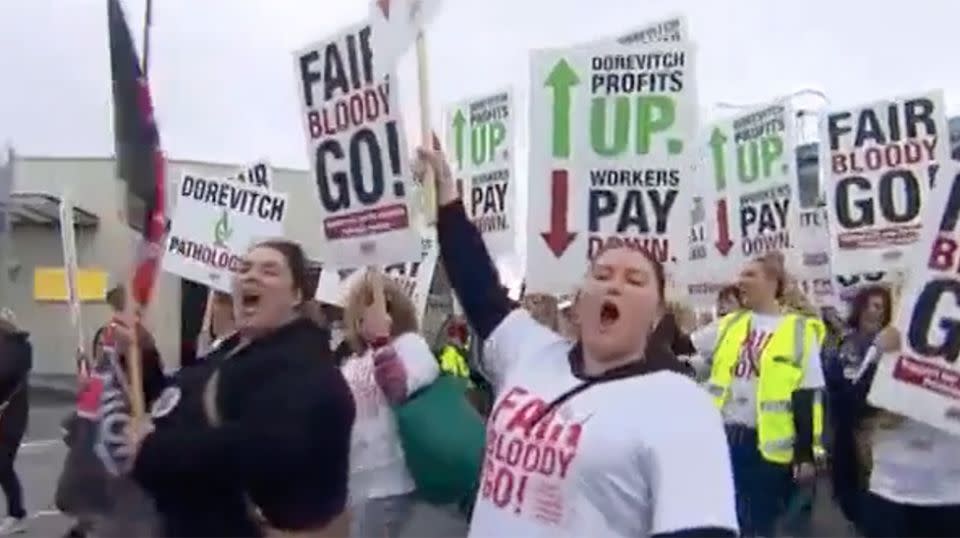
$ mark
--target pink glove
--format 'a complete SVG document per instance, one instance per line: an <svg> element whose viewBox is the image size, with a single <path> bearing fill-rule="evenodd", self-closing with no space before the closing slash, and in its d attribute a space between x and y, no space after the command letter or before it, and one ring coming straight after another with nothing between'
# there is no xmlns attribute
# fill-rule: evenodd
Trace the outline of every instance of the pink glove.
<svg viewBox="0 0 960 538"><path fill-rule="evenodd" d="M389 402L394 405L402 403L407 398L407 374L403 364L395 350L389 346L385 346L376 351L374 355L374 378Z"/></svg>

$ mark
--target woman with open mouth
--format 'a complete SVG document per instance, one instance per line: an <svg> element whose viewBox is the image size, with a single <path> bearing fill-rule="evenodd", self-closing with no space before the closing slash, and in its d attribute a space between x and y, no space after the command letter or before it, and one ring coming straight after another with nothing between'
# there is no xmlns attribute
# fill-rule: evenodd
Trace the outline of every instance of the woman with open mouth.
<svg viewBox="0 0 960 538"><path fill-rule="evenodd" d="M788 500L795 493L795 485L811 486L816 478L815 458L821 453L822 411L819 394L825 385L820 356L822 326L818 320L788 307L799 304L790 294L797 290L790 287L781 253L771 253L747 263L740 272L738 286L742 307L694 333L691 339L710 372L707 388L724 417L736 488L738 518L742 536L773 536Z"/></svg>
<svg viewBox="0 0 960 538"><path fill-rule="evenodd" d="M353 399L342 374L330 359L327 333L299 312L308 294L305 255L298 244L279 239L258 243L247 252L233 288L236 332L200 363L181 370L154 403L150 414L153 423L138 429L132 476L154 499L165 537L260 536L277 531L313 531L318 535L344 536L350 436L355 414Z"/></svg>
<svg viewBox="0 0 960 538"><path fill-rule="evenodd" d="M487 344L482 365L497 397L488 421L485 460L470 529L471 537L650 536L734 536L737 530L731 473L720 416L702 389L679 372L679 364L671 354L658 351L669 347L650 338L663 309L664 276L662 266L646 253L625 248L612 248L595 257L581 286L577 306L579 337L574 343L539 323L509 299L477 229L469 222L442 153L421 149L415 164L416 175L431 167L437 182L439 205L437 225L441 254L448 277L472 326Z"/></svg>

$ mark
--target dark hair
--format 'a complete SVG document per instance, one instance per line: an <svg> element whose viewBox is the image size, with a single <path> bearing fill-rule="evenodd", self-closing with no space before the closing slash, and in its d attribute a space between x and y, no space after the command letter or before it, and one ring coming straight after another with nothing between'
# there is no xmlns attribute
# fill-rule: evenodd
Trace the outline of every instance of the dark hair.
<svg viewBox="0 0 960 538"><path fill-rule="evenodd" d="M727 285L720 289L717 295L717 300L719 301L730 298L734 299L738 304L741 304L741 296L739 287L735 285Z"/></svg>
<svg viewBox="0 0 960 538"><path fill-rule="evenodd" d="M118 313L124 311L126 306L126 290L124 286L118 285L111 289L106 294L105 299L114 312Z"/></svg>
<svg viewBox="0 0 960 538"><path fill-rule="evenodd" d="M602 255L609 251L620 249L625 249L638 252L649 262L653 269L657 289L661 305L665 304L666 287L665 270L661 262L657 260L654 256L648 249L635 247L625 243L616 243L612 244L608 244L602 247L591 260L591 264L595 263Z"/></svg>
<svg viewBox="0 0 960 538"><path fill-rule="evenodd" d="M892 314L892 299L890 290L883 286L870 286L860 289L852 300L850 312L847 322L848 327L856 330L859 326L859 322L871 298L876 296L880 297L883 304L883 314L881 320L881 326L885 327L891 322Z"/></svg>
<svg viewBox="0 0 960 538"><path fill-rule="evenodd" d="M97 329L93 336L92 342L91 343L92 345L89 351L89 355L92 359L96 359L95 355L98 345L101 343L107 328L106 324Z"/></svg>
<svg viewBox="0 0 960 538"><path fill-rule="evenodd" d="M308 264L306 256L302 248L298 243L284 239L270 239L258 243L252 248L269 248L278 252L283 256L289 268L291 274L294 291L300 292L302 301L305 302L311 298L309 293Z"/></svg>

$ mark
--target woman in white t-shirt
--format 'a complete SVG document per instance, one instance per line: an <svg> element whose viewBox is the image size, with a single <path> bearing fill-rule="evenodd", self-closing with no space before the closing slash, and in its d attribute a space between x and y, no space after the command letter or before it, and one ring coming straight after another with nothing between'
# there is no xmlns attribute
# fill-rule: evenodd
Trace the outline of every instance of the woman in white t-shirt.
<svg viewBox="0 0 960 538"><path fill-rule="evenodd" d="M580 338L573 343L537 322L508 298L478 230L468 219L442 154L420 149L415 172L422 174L428 166L438 180L438 239L446 273L474 330L487 342L482 368L498 396L488 420L485 459L469 535L474 538L491 537L734 536L737 530L730 465L720 416L705 393L693 381L676 371L681 367L664 343L649 338L663 310L663 267L647 253L624 247L611 247L598 254L589 266L576 304Z"/></svg>
<svg viewBox="0 0 960 538"><path fill-rule="evenodd" d="M371 278L365 277L357 281L345 301L344 324L347 339L354 352L340 368L355 398L356 414L351 443L349 487L352 524L351 535L356 538L397 536L410 515L415 484L407 468L391 405L402 401L409 395L434 381L439 374L438 364L427 343L418 333L415 307L401 288L388 278L382 278L388 320L372 314L373 296ZM389 344L384 348L403 364L405 376L387 390L382 389L372 349L384 346L376 340L387 335Z"/></svg>
<svg viewBox="0 0 960 538"><path fill-rule="evenodd" d="M737 281L742 308L696 331L691 337L700 359L698 367L711 373L707 386L721 407L728 438L735 479L739 523L742 536L774 536L777 522L796 482L808 483L815 478L813 408L816 395L824 386L820 355L820 344L812 321L789 316L782 304L788 283L781 254L775 253L746 263ZM793 371L776 370L784 379L774 382L794 385L791 399L783 405L793 417L795 436L788 440L793 448L784 461L761 449L761 434L758 430L758 415L761 406L757 399L762 364L774 364L784 357L773 356L766 348L776 335L782 342L797 338L796 323L802 323L806 354L805 360L791 356L801 370L797 376ZM731 350L736 356L716 357L721 350ZM788 354L794 354L792 345ZM725 386L717 380L726 380Z"/></svg>
<svg viewBox="0 0 960 538"><path fill-rule="evenodd" d="M861 508L860 528L868 538L912 536L936 538L960 536L960 436L953 435L923 423L883 411L880 416L871 419L875 428L872 435L872 466L869 482L869 491ZM888 327L878 335L875 346L880 352L887 353L880 361L895 360L895 352L900 349L898 330ZM872 368L867 375L873 375Z"/></svg>

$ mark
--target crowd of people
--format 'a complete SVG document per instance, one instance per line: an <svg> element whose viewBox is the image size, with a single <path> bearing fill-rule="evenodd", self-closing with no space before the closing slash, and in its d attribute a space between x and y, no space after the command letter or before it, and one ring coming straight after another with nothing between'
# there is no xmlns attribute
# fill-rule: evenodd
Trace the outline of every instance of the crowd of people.
<svg viewBox="0 0 960 538"><path fill-rule="evenodd" d="M456 378L477 419L456 426L481 429L485 441L464 457L475 473L456 501L473 537L536 536L777 536L791 513L808 511L820 476L829 476L833 498L854 531L866 536L950 536L960 528L960 439L917 422L871 407L865 398L881 355L899 348L889 289L861 289L846 321L812 307L784 269L782 255L765 255L743 266L736 282L718 293L714 319L692 316L689 308L666 301L664 267L645 251L613 246L595 255L575 296L560 300L539 295L511 301L477 230L468 219L442 154L421 148L414 171L437 178L437 229L442 263L464 314L447 323L446 342L434 349L422 335L414 305L399 287L372 271L355 284L340 312L312 301L304 252L294 243L279 239L258 243L247 252L230 294L211 293L209 316L198 342L201 360L165 376L155 342L136 314L130 315L121 288L109 297L115 316L96 334L89 359L94 366L114 356L123 368L134 341L139 348L143 396L151 412L132 421L126 435L131 464L115 475L106 472L96 451L98 407L82 388L76 413L65 424L70 449L58 487L57 505L77 520L69 535L126 536L399 536L426 484L412 460L407 409L444 379ZM25 530L22 491L12 465L27 422L27 380L31 359L29 339L9 311L0 312L0 483L9 503L2 533ZM452 427L437 420L420 427L441 430Z"/></svg>

